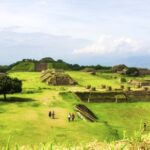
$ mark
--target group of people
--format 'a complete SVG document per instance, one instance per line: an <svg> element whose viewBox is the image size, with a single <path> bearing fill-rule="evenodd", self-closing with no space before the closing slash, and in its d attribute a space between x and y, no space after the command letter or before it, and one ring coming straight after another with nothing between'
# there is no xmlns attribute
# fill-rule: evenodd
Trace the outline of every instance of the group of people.
<svg viewBox="0 0 150 150"><path fill-rule="evenodd" d="M53 111L49 111L49 117L53 119L55 119L55 112Z"/></svg>
<svg viewBox="0 0 150 150"><path fill-rule="evenodd" d="M74 121L75 119L75 114L73 113L68 113L68 122ZM55 114L56 116L55 111L49 111L48 115L49 117L50 118L55 119Z"/></svg>
<svg viewBox="0 0 150 150"><path fill-rule="evenodd" d="M71 122L69 121L74 121L75 119L75 114L73 113L71 114L70 112L68 115L68 121Z"/></svg>

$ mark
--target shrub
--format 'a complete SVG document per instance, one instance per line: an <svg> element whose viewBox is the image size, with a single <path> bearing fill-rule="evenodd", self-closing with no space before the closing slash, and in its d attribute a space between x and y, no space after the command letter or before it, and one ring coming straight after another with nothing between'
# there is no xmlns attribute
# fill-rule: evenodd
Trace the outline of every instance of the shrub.
<svg viewBox="0 0 150 150"><path fill-rule="evenodd" d="M103 89L107 88L106 87L106 85L102 84L101 87Z"/></svg>
<svg viewBox="0 0 150 150"><path fill-rule="evenodd" d="M122 83L126 82L126 79L125 78L121 78L120 77L119 82Z"/></svg>
<svg viewBox="0 0 150 150"><path fill-rule="evenodd" d="M123 91L124 88L124 85L120 85L120 87Z"/></svg>
<svg viewBox="0 0 150 150"><path fill-rule="evenodd" d="M139 70L137 68L133 67L132 68L128 68L125 73L125 74L129 76L134 76L132 77L136 76L139 76Z"/></svg>
<svg viewBox="0 0 150 150"><path fill-rule="evenodd" d="M123 64L119 64L121 65L117 65L112 67L112 71L115 72L122 71L127 68L127 66Z"/></svg>
<svg viewBox="0 0 150 150"><path fill-rule="evenodd" d="M96 87L92 87L91 90L92 91L96 91Z"/></svg>
<svg viewBox="0 0 150 150"><path fill-rule="evenodd" d="M112 91L112 87L110 86L108 86L107 89L108 91Z"/></svg>
<svg viewBox="0 0 150 150"><path fill-rule="evenodd" d="M91 87L91 85L87 85L86 88L86 89L90 89Z"/></svg>
<svg viewBox="0 0 150 150"><path fill-rule="evenodd" d="M127 91L131 91L131 87L127 87Z"/></svg>

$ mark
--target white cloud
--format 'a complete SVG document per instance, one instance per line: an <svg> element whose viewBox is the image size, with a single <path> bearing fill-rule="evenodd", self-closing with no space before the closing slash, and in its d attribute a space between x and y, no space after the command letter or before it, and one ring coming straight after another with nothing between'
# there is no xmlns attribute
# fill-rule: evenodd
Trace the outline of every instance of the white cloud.
<svg viewBox="0 0 150 150"><path fill-rule="evenodd" d="M126 37L122 37L118 38L108 35L103 35L105 36L100 36L100 38L95 42L94 43L82 48L74 50L73 53L76 54L80 54L80 55L84 54L97 55L102 55L100 56L107 55L135 55L140 54L144 52L145 53L150 53L150 51L144 44L144 43L138 40L132 38Z"/></svg>
<svg viewBox="0 0 150 150"><path fill-rule="evenodd" d="M47 0L40 0L36 1L36 4L39 5L43 5L43 6L47 5L48 1L47 3Z"/></svg>

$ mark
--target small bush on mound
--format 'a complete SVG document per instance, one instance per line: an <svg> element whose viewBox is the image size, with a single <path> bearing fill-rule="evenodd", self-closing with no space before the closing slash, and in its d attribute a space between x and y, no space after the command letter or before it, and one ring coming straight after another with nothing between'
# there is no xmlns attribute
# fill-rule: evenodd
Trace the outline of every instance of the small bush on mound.
<svg viewBox="0 0 150 150"><path fill-rule="evenodd" d="M96 87L91 87L91 91L96 91Z"/></svg>
<svg viewBox="0 0 150 150"><path fill-rule="evenodd" d="M123 91L124 88L124 85L120 85L120 87Z"/></svg>
<svg viewBox="0 0 150 150"><path fill-rule="evenodd" d="M87 89L91 89L91 85L87 85L86 88Z"/></svg>
<svg viewBox="0 0 150 150"><path fill-rule="evenodd" d="M101 87L103 89L107 88L106 87L106 85L102 84Z"/></svg>
<svg viewBox="0 0 150 150"><path fill-rule="evenodd" d="M107 89L107 91L112 91L112 87L110 86L108 86Z"/></svg>
<svg viewBox="0 0 150 150"><path fill-rule="evenodd" d="M126 91L127 89L127 91L131 91L131 87L127 87Z"/></svg>

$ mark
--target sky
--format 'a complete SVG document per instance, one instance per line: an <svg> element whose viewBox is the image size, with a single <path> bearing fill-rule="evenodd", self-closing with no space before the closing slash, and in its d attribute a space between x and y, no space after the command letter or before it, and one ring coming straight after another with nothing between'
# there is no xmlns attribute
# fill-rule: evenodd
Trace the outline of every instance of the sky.
<svg viewBox="0 0 150 150"><path fill-rule="evenodd" d="M39 59L43 57L51 57L55 59L62 59L70 63L77 63L83 65L99 64L102 65L110 66L118 64L124 64L131 66L145 67L150 68L150 8L149 10L150 0L106 0L108 1L100 0L21 0L0 0L0 65L9 64L21 59L28 58Z"/></svg>

